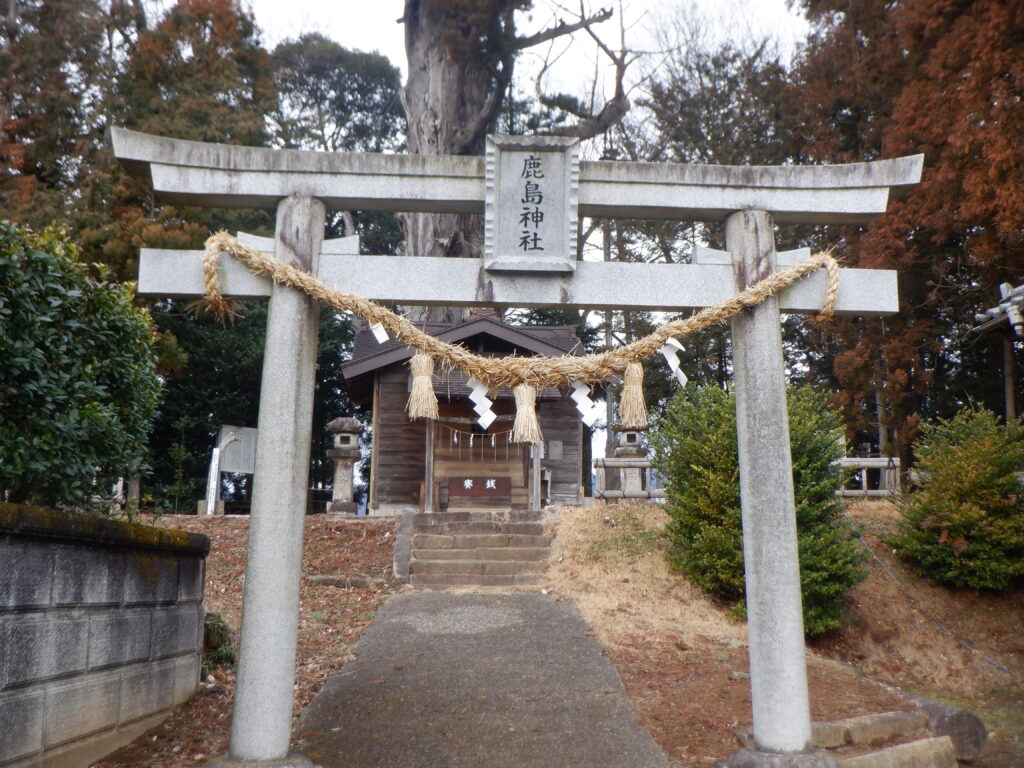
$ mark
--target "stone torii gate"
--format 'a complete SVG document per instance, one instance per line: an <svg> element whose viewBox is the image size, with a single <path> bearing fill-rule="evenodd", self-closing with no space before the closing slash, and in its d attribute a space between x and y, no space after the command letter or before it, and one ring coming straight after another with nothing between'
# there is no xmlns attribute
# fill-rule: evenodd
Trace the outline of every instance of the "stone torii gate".
<svg viewBox="0 0 1024 768"><path fill-rule="evenodd" d="M275 209L278 213L273 248L277 258L315 274L331 288L379 301L407 305L615 308L678 312L715 305L770 274L795 255L775 252L773 223L862 224L885 212L892 191L901 192L920 181L923 156L837 166L736 167L614 162L579 162L574 139L490 137L487 157L374 155L264 149L190 142L113 129L114 152L128 171L151 177L155 194L165 201L189 205ZM229 258L220 269L224 296L270 299L259 415L259 429L238 677L229 756L211 760L212 766L306 767L310 761L289 751L306 482L311 426L318 307L309 296L251 273ZM732 320L755 750L739 750L729 761L734 766L834 766L832 757L812 751L780 320L779 312L815 312L821 305L827 277L819 272ZM353 255L351 247L323 247L326 209L485 213L486 239L483 259ZM641 264L575 261L577 216L725 221L727 253L702 251L696 264ZM204 293L200 252L143 250L138 291L145 295L194 298ZM898 311L895 272L842 269L837 313L879 315Z"/></svg>

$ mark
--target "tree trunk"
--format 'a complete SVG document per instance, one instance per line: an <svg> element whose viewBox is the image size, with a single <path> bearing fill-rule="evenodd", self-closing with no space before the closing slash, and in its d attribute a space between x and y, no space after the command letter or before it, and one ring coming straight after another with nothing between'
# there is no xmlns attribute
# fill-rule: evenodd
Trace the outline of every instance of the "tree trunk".
<svg viewBox="0 0 1024 768"><path fill-rule="evenodd" d="M481 58L467 54L454 56L444 41L451 38L450 21L443 16L437 4L428 0L406 0L404 21L406 50L409 70L402 97L408 123L407 147L412 154L436 155L440 154L477 155L483 153L485 132L476 137L466 137L462 129L476 121L487 103L492 75ZM479 257L483 247L483 222L481 216L466 214L403 214L401 220L405 236L404 253L417 256ZM459 307L409 307L408 317L415 322L433 321L456 322L465 318L467 309Z"/></svg>
<svg viewBox="0 0 1024 768"><path fill-rule="evenodd" d="M401 95L408 123L407 141L409 153L424 155L483 155L487 132L493 128L512 77L516 53L522 50L585 29L612 17L610 8L588 16L582 8L578 20L569 23L560 21L552 27L524 38L516 37L514 12L530 7L528 0L405 0L403 19L409 76ZM479 257L483 247L483 223L481 215L455 214L409 214L400 216L405 236L403 252L415 256ZM619 121L630 105L622 90L622 76L627 65L625 50L617 55L601 45L616 65L616 96L595 116L586 117L577 125L557 133L590 138ZM463 307L411 307L407 315L414 321L460 321L468 314Z"/></svg>

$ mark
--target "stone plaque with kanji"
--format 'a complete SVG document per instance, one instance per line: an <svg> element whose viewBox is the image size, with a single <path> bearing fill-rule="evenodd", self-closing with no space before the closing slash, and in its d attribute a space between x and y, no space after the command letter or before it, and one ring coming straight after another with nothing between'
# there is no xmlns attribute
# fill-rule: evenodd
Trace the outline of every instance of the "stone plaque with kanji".
<svg viewBox="0 0 1024 768"><path fill-rule="evenodd" d="M488 271L548 272L565 273L574 272L576 263L579 173L578 140L559 137L490 137L487 142L484 265Z"/></svg>

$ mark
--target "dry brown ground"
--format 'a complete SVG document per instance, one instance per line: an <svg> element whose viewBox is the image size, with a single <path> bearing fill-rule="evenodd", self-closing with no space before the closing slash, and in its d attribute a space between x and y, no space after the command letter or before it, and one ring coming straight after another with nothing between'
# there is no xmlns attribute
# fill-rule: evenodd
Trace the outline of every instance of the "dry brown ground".
<svg viewBox="0 0 1024 768"><path fill-rule="evenodd" d="M659 507L624 506L560 511L557 543L547 589L557 597L576 602L614 661L646 727L671 758L686 766L702 766L728 756L736 747L733 728L750 724L745 625L728 617L725 608L667 568L658 531L666 519ZM986 662L985 657L1009 669L1024 670L1024 591L994 595L951 591L919 581L877 537L894 524L895 512L886 502L864 502L851 507L851 516L866 527L865 537L885 568L873 561L869 578L852 594L850 627L816 643L808 657L812 716L823 720L908 707L890 685L950 700L978 711L993 730L990 751L975 768L1021 768L1024 764L1024 681ZM387 594L389 588L345 589L312 586L303 578L297 699L297 713L349 656L350 649ZM183 768L225 751L234 681L230 673L216 672L195 698L164 724L98 765L104 768ZM307 519L304 575L366 573L385 575L390 567L394 526L388 523L347 523L314 516ZM207 607L239 626L247 518L200 518L164 517L150 522L206 533L213 541L208 564Z"/></svg>
<svg viewBox="0 0 1024 768"><path fill-rule="evenodd" d="M849 509L851 517L864 528L864 538L874 555L868 578L853 591L850 607L851 622L847 628L818 645L820 653L849 660L862 673L918 693L946 700L976 712L991 730L989 749L984 759L971 764L977 768L1024 768L1024 588L997 593L950 589L921 580L879 537L894 530L899 518L894 506L884 501L858 503Z"/></svg>
<svg viewBox="0 0 1024 768"><path fill-rule="evenodd" d="M310 584L308 576L323 574L341 575L362 574L383 578L390 575L395 527L393 522L348 522L312 515L306 521L294 712L298 715L328 679L350 658L350 650L392 588L388 586L344 589ZM176 768L199 765L211 757L226 752L235 679L231 671L214 670L192 700L181 707L163 724L97 764L95 768ZM139 522L203 533L211 538L211 552L207 559L206 610L221 614L235 630L240 622L248 527L248 517L142 516Z"/></svg>
<svg viewBox="0 0 1024 768"><path fill-rule="evenodd" d="M655 506L611 506L597 509L566 510L559 515L558 553L551 571L551 590L577 603L617 666L645 726L672 759L694 767L727 757L736 747L734 727L751 725L745 625L728 617L723 606L708 598L703 591L668 570L659 533L668 516ZM930 585L916 578L877 537L896 523L895 509L886 502L860 502L848 511L865 529L865 539L892 576L876 561L870 562L870 576L854 590L850 604L850 626L814 644L807 659L812 717L820 721L910 707L892 686L953 701L980 713L993 731L989 752L976 768L1021 768L1024 764L1024 680L991 665L983 656L1013 670L1024 670L1024 593L1019 591L995 595L956 592ZM936 621L978 650L970 651L938 626Z"/></svg>

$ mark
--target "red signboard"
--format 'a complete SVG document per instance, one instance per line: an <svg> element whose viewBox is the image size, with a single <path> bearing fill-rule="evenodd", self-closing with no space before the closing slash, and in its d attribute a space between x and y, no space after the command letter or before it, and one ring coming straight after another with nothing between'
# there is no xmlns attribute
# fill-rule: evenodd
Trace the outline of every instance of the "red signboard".
<svg viewBox="0 0 1024 768"><path fill-rule="evenodd" d="M478 497L507 497L511 495L511 478L499 476L475 476L471 477L449 477L449 496Z"/></svg>

